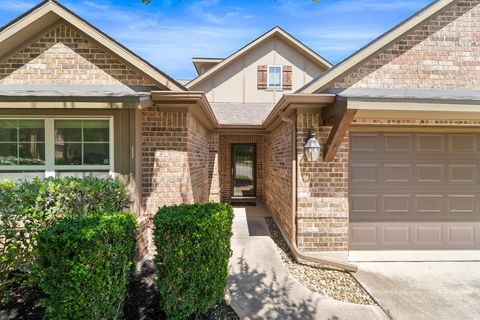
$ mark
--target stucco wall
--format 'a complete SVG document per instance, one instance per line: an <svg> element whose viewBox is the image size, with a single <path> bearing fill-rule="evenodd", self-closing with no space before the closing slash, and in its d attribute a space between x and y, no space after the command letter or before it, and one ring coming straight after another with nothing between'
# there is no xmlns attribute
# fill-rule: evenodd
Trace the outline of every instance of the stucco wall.
<svg viewBox="0 0 480 320"><path fill-rule="evenodd" d="M264 187L264 200L267 207L271 213L280 224L289 237L291 236L292 198L292 139L293 132L291 124L283 123L271 132L266 138L265 144Z"/></svg>
<svg viewBox="0 0 480 320"><path fill-rule="evenodd" d="M333 86L339 88L406 88L473 89L478 90L480 86L480 78L477 71L480 67L480 36L478 32L480 25L480 1L476 0L458 1L452 6L416 30L373 57L343 78L338 80Z"/></svg>
<svg viewBox="0 0 480 320"><path fill-rule="evenodd" d="M275 103L281 98L284 93L293 92L317 76L323 71L319 66L277 37L264 41L266 42L245 54L220 71L213 75L208 79L191 88L193 90L200 90L205 92L207 97L210 102L265 103ZM292 66L292 91L287 91L257 90L257 69L258 65L288 65Z"/></svg>

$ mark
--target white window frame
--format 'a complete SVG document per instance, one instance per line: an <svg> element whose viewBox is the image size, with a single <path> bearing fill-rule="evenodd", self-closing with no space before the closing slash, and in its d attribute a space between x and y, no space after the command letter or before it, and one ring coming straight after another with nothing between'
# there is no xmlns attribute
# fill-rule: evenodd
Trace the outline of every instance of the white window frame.
<svg viewBox="0 0 480 320"><path fill-rule="evenodd" d="M273 90L277 89L278 90L283 90L283 66L281 65L268 65L267 68L267 88ZM280 68L280 86L278 87L274 87L270 86L270 68L274 68L272 67Z"/></svg>
<svg viewBox="0 0 480 320"><path fill-rule="evenodd" d="M74 172L95 171L108 171L110 177L113 177L114 171L114 125L113 116L93 117L79 117L57 116L10 116L6 117L2 116L0 120L44 120L45 124L45 165L0 165L0 171L44 171L46 177L55 177L58 171L70 171ZM109 120L109 165L55 165L55 131L54 124L55 120Z"/></svg>

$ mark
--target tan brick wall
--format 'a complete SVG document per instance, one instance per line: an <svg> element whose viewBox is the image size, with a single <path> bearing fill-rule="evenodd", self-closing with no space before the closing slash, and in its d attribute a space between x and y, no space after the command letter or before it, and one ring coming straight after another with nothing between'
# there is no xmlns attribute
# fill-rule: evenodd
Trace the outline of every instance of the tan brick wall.
<svg viewBox="0 0 480 320"><path fill-rule="evenodd" d="M293 133L291 124L283 123L276 128L266 137L265 146L264 183L264 200L267 207L271 213L282 226L289 239L291 235L292 199L292 135Z"/></svg>
<svg viewBox="0 0 480 320"><path fill-rule="evenodd" d="M218 189L218 164L215 169L214 153L215 145L218 151L218 135L215 141L215 135L209 131L188 112L164 111L166 106L152 106L143 110L142 121L142 214L150 221L160 206L184 203L203 203L211 200L210 193L216 183ZM145 235L144 242L148 243L148 252L154 252L151 228L151 222Z"/></svg>
<svg viewBox="0 0 480 320"><path fill-rule="evenodd" d="M200 203L209 202L211 185L209 178L210 164L210 153L209 134L206 128L189 113L187 118L188 136L187 152L190 178L190 188L187 202Z"/></svg>
<svg viewBox="0 0 480 320"><path fill-rule="evenodd" d="M37 39L5 60L0 62L0 84L49 84L78 85L82 84L91 85L116 85L120 84L133 85L154 85L153 81L148 79L132 68L119 60L95 43L84 36L72 26L66 23L61 23L50 29Z"/></svg>
<svg viewBox="0 0 480 320"><path fill-rule="evenodd" d="M208 180L210 184L210 191L209 202L220 202L220 183L219 160L219 134L211 131L208 136L209 144L209 153L208 176Z"/></svg>
<svg viewBox="0 0 480 320"><path fill-rule="evenodd" d="M264 183L263 179L264 165L264 143L265 137L262 135L221 135L219 139L220 145L219 153L220 160L219 164L220 170L220 185L221 193L220 197L222 202L229 202L231 198L231 182L232 178L231 157L231 145L234 143L255 143L257 147L256 177L257 179L257 199L263 199L263 189Z"/></svg>
<svg viewBox="0 0 480 320"><path fill-rule="evenodd" d="M461 0L416 30L373 57L342 79L336 82L333 86L339 88L355 87L360 88L428 88L451 89L457 88L468 89L480 89L480 78L478 74L480 66L480 35L478 31L480 27L480 0Z"/></svg>
<svg viewBox="0 0 480 320"><path fill-rule="evenodd" d="M326 163L321 160L317 162L307 162L304 153L304 146L307 140L310 128L315 130L320 144L324 146L332 127L323 127L320 114L297 114L297 161L298 165L297 200L297 242L300 249L306 252L313 252L344 251L348 250L348 231L349 215L348 192L348 150L349 144L347 136L341 145L333 161Z"/></svg>

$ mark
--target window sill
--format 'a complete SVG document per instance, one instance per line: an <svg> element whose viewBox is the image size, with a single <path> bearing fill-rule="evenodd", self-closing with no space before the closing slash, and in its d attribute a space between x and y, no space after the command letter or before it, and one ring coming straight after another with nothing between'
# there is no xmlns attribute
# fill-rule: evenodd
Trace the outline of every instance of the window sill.
<svg viewBox="0 0 480 320"><path fill-rule="evenodd" d="M265 90L265 91L270 92L284 92L285 90L281 88L268 88L266 89Z"/></svg>

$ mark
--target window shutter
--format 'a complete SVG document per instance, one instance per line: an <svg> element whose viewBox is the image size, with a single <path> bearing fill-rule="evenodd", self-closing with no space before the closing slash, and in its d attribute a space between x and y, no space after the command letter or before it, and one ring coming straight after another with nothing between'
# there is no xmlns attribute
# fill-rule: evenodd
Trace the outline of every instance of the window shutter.
<svg viewBox="0 0 480 320"><path fill-rule="evenodd" d="M266 65L260 65L258 66L257 77L257 87L260 91L261 90L267 89L267 69L268 69Z"/></svg>
<svg viewBox="0 0 480 320"><path fill-rule="evenodd" d="M283 66L283 81L282 85L284 90L291 90L292 88L292 66Z"/></svg>

